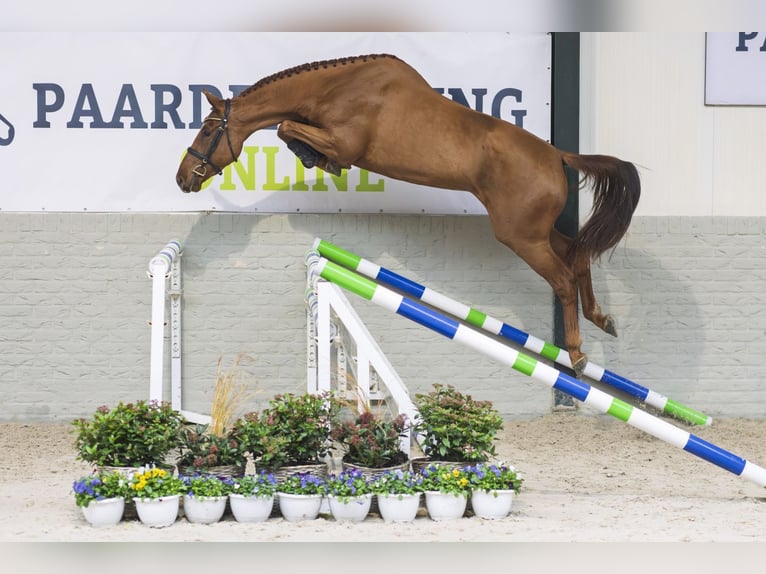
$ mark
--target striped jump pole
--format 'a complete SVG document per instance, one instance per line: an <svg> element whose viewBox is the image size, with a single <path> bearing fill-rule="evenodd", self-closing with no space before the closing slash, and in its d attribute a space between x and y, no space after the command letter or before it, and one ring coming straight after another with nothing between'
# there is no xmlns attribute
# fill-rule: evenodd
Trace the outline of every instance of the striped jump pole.
<svg viewBox="0 0 766 574"><path fill-rule="evenodd" d="M316 238L312 248L322 256L334 262L418 299L432 306L493 334L506 338L530 351L571 369L571 361L567 351L516 328L400 275L324 240ZM713 422L711 417L673 400L589 361L586 365L583 375L626 393L667 414L697 425L709 425Z"/></svg>
<svg viewBox="0 0 766 574"><path fill-rule="evenodd" d="M766 487L766 469L744 459L667 422L566 374L546 364L536 360L478 331L417 302L407 298L355 272L315 254L306 257L309 268L314 266L320 277L432 330L463 345L495 359L536 380L567 394L602 413L610 415L661 440L684 450L762 487Z"/></svg>

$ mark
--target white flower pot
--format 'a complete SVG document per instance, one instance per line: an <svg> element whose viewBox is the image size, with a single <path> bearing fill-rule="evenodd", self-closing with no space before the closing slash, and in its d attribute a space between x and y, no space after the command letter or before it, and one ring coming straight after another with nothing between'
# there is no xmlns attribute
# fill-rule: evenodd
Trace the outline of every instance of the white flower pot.
<svg viewBox="0 0 766 574"><path fill-rule="evenodd" d="M290 522L317 519L322 501L322 495L311 495L291 494L279 492L278 497L280 511L284 519Z"/></svg>
<svg viewBox="0 0 766 574"><path fill-rule="evenodd" d="M185 516L189 522L201 524L211 524L219 521L225 512L228 496L204 497L193 496L188 494L184 496L183 508Z"/></svg>
<svg viewBox="0 0 766 574"><path fill-rule="evenodd" d="M116 497L101 500L91 501L87 507L81 507L82 512L85 519L91 526L98 527L116 525L122 520L125 504L124 499Z"/></svg>
<svg viewBox="0 0 766 574"><path fill-rule="evenodd" d="M491 491L477 490L471 494L471 503L474 514L479 517L485 519L501 519L507 517L510 512L512 506L514 490L495 490Z"/></svg>
<svg viewBox="0 0 766 574"><path fill-rule="evenodd" d="M425 491L426 507L429 517L435 521L450 520L462 517L465 511L467 504L467 495L458 495L436 491Z"/></svg>
<svg viewBox="0 0 766 574"><path fill-rule="evenodd" d="M369 512L372 500L372 494L367 494L350 498L346 501L334 496L328 496L330 510L336 521L341 521L360 522L364 520Z"/></svg>
<svg viewBox="0 0 766 574"><path fill-rule="evenodd" d="M247 496L239 494L229 494L229 501L232 513L238 522L261 522L268 519L273 509L274 503L274 496Z"/></svg>
<svg viewBox="0 0 766 574"><path fill-rule="evenodd" d="M378 506L381 516L385 522L410 522L414 520L418 512L421 496L420 492L413 494L377 494L377 500Z"/></svg>
<svg viewBox="0 0 766 574"><path fill-rule="evenodd" d="M176 520L178 515L180 495L174 495L151 499L134 498L138 515L141 523L150 527L154 527L158 528L172 525Z"/></svg>

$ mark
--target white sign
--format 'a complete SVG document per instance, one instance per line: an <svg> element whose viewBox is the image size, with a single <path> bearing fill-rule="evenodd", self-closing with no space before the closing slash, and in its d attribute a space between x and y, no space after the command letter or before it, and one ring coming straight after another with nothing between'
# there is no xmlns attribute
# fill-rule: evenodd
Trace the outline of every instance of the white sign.
<svg viewBox="0 0 766 574"><path fill-rule="evenodd" d="M223 97L233 97L264 76L307 62L371 53L392 53L414 66L437 91L470 107L519 125L545 139L550 138L551 38L548 34L460 33L7 33L0 35L0 52L15 57L0 59L0 75L6 79L0 95L0 164L4 179L0 191L0 211L71 211L142 212L195 211L411 213L486 213L483 207L470 193L433 189L404 183L353 167L338 177L302 165L271 128L257 132L248 139L238 162L228 167L199 193L185 194L174 183L177 166L210 108L201 90L208 89Z"/></svg>
<svg viewBox="0 0 766 574"><path fill-rule="evenodd" d="M716 105L766 105L766 32L737 32L733 33L706 33L706 68L705 103Z"/></svg>

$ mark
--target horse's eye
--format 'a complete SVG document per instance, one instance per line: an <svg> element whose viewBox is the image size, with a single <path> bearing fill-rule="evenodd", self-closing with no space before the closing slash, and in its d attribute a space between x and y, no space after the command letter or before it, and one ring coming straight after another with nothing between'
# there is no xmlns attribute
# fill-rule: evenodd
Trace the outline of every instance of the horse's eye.
<svg viewBox="0 0 766 574"><path fill-rule="evenodd" d="M205 137L207 137L211 135L211 132L209 130L205 129L204 128L202 132Z"/></svg>

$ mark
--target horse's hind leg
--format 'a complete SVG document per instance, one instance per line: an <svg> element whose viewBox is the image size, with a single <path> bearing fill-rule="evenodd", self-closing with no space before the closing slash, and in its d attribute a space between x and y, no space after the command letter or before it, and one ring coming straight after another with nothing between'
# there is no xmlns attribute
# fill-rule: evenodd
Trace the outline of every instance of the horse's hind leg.
<svg viewBox="0 0 766 574"><path fill-rule="evenodd" d="M581 343L577 302L577 284L575 274L555 251L550 241L550 234L546 235L541 225L540 239L536 239L528 233L530 219L526 220L512 217L494 217L490 212L490 217L497 239L511 249L525 261L530 267L547 281L561 301L563 309L565 332L565 342L572 366L577 376L581 376L587 362L587 356L580 351Z"/></svg>
<svg viewBox="0 0 766 574"><path fill-rule="evenodd" d="M617 337L617 332L613 318L609 314L604 314L596 300L593 290L590 265L590 261L587 255L575 253L574 258L573 271L576 276L583 316L605 332ZM551 242L556 252L562 259L567 260L568 252L572 239L553 229L551 233Z"/></svg>

